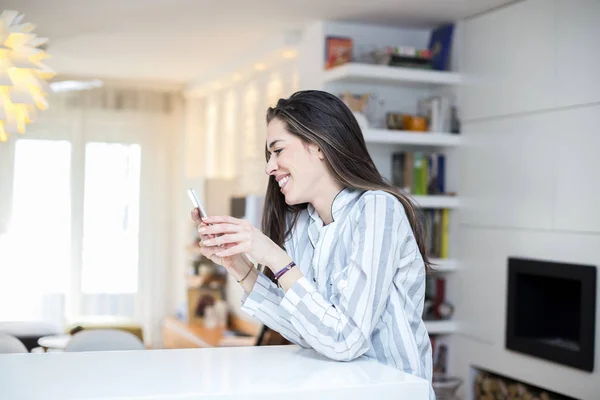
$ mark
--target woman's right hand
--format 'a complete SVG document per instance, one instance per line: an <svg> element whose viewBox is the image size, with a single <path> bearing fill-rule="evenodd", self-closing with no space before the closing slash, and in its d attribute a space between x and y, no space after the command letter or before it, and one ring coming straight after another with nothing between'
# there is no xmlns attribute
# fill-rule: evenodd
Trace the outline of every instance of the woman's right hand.
<svg viewBox="0 0 600 400"><path fill-rule="evenodd" d="M213 237L215 235L204 235L200 234L200 251L202 255L217 264L222 266L238 281L242 279L247 273L249 268L254 268L254 267L247 257L243 254L239 254L231 256L223 257L216 256L215 254L236 244L229 244L223 247L211 246L204 246L203 241ZM198 228L208 226L203 223L200 217L198 209L194 208L191 214L193 220L198 226Z"/></svg>

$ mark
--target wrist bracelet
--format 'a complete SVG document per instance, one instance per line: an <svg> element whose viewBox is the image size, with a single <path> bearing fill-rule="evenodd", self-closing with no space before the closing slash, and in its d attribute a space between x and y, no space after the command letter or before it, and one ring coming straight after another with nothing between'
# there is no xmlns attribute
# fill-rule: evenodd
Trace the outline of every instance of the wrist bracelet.
<svg viewBox="0 0 600 400"><path fill-rule="evenodd" d="M252 267L250 267L247 273L241 280L237 281L238 283L243 284L244 281L249 275L252 270Z"/></svg>
<svg viewBox="0 0 600 400"><path fill-rule="evenodd" d="M284 274L296 265L294 261L292 261L286 266L280 270L276 273L275 272L274 278L275 280L279 280Z"/></svg>

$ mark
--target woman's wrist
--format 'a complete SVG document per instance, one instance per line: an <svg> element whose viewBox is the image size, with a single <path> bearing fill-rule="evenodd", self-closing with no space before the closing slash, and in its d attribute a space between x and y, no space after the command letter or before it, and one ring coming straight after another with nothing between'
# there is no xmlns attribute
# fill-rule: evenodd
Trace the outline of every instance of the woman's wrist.
<svg viewBox="0 0 600 400"><path fill-rule="evenodd" d="M281 250L280 252L276 253L274 257L266 263L267 267L275 274L285 267L293 261L292 259L285 251Z"/></svg>
<svg viewBox="0 0 600 400"><path fill-rule="evenodd" d="M246 257L242 255L233 265L233 270L234 272L233 277L237 280L235 281L240 281L248 272L250 270L254 268L254 266Z"/></svg>
<svg viewBox="0 0 600 400"><path fill-rule="evenodd" d="M259 272L256 268L252 267L248 272L248 276L245 278L240 282L239 282L245 293L248 295L252 292L254 286L257 280Z"/></svg>

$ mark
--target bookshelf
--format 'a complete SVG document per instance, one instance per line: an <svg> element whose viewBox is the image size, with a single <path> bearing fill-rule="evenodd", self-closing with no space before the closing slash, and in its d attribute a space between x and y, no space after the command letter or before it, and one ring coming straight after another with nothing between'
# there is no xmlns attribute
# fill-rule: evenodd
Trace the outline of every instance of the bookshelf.
<svg viewBox="0 0 600 400"><path fill-rule="evenodd" d="M462 80L460 74L452 72L445 72L386 66L355 63L350 63L325 71L324 78L324 83L365 83L370 84L374 83L378 84L398 86L406 86L432 88L442 86L457 85L461 84Z"/></svg>
<svg viewBox="0 0 600 400"><path fill-rule="evenodd" d="M352 63L348 63L323 72L324 89L332 88L339 92L343 86L352 90L373 91L386 94L390 104L406 104L437 93L447 93L462 83L462 76L458 73ZM445 132L420 132L367 128L363 129L363 134L372 156L382 175L388 176L393 167L392 155L397 152L413 152L457 154L455 150L461 146L461 136ZM416 204L422 209L445 209L454 210L460 208L460 197L452 195L410 195ZM428 333L434 337L451 335L459 331L458 321L451 320L427 320L425 323ZM459 268L459 260L453 258L433 258L435 279L440 279L442 275L453 275ZM451 182L456 183L457 164L447 161L444 173L446 185L453 189ZM457 223L450 216L451 224ZM446 187L446 192L453 192ZM454 238L449 237L451 244ZM450 233L455 229L449 228ZM448 255L452 257L452 252Z"/></svg>

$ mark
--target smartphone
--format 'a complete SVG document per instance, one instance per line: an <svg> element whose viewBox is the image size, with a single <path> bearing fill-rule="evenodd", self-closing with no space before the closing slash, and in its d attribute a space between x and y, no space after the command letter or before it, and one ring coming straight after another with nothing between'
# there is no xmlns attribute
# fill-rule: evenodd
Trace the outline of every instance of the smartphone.
<svg viewBox="0 0 600 400"><path fill-rule="evenodd" d="M200 202L196 193L194 189L190 188L189 188L187 192L190 199L194 206L199 209L199 211L201 219L203 219L207 217L208 216L205 210Z"/></svg>

